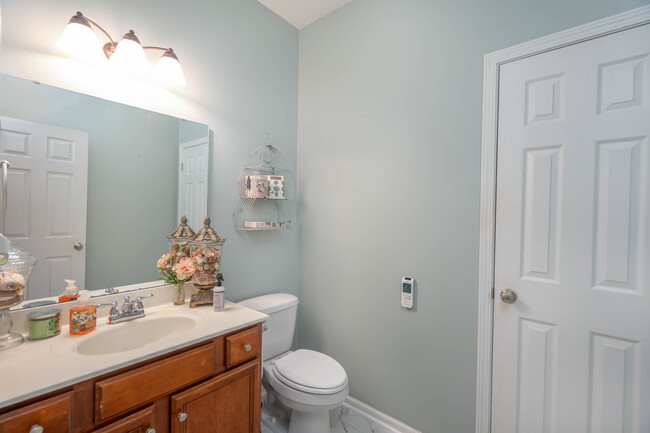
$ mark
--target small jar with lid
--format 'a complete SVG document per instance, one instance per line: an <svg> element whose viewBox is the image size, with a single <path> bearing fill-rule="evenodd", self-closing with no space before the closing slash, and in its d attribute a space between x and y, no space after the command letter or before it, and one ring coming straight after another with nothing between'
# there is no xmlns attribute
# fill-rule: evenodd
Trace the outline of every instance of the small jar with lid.
<svg viewBox="0 0 650 433"><path fill-rule="evenodd" d="M167 237L169 244L169 251L170 255L169 264L172 266L178 263L183 257L190 257L190 241L195 235L195 233L187 223L187 216L182 216L180 225Z"/></svg>
<svg viewBox="0 0 650 433"><path fill-rule="evenodd" d="M24 342L22 334L16 332L12 332L12 320L9 312L9 308L22 302L26 295L27 283L30 274L36 263L36 258L27 252L12 247L11 243L4 235L0 234L0 351L18 346Z"/></svg>
<svg viewBox="0 0 650 433"><path fill-rule="evenodd" d="M38 340L52 337L60 334L61 330L60 324L61 312L61 308L49 308L28 313L27 318L29 326L29 330L28 339L33 340Z"/></svg>
<svg viewBox="0 0 650 433"><path fill-rule="evenodd" d="M36 263L36 258L29 253L16 248L11 248L11 242L7 241L6 246L8 253L0 253L0 308L10 307L18 304L23 301L29 276Z"/></svg>

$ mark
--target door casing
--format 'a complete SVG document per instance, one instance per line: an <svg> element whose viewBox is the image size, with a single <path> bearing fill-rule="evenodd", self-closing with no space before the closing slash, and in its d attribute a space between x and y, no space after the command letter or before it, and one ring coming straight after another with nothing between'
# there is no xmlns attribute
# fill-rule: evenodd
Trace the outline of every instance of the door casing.
<svg viewBox="0 0 650 433"><path fill-rule="evenodd" d="M648 5L518 45L484 55L482 133L480 211L478 305L477 379L475 433L489 433L491 428L491 404L492 350L494 291L494 260L496 208L497 143L499 72L500 65L592 39L650 23L650 5Z"/></svg>

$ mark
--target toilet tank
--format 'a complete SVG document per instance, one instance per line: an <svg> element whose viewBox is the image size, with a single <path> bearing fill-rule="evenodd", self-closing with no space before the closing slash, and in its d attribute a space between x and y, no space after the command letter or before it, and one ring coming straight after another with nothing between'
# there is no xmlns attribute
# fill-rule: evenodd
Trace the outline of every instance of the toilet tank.
<svg viewBox="0 0 650 433"><path fill-rule="evenodd" d="M293 340L297 312L298 298L294 295L283 293L276 293L252 298L239 302L239 305L267 314L269 317L265 322L264 330L262 337L262 354L263 360L271 359L289 350L290 350Z"/></svg>

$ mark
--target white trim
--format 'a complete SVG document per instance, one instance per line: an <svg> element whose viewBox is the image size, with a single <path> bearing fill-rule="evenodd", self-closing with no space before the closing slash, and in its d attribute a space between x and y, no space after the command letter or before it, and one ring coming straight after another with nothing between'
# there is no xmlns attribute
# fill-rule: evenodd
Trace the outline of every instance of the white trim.
<svg viewBox="0 0 650 433"><path fill-rule="evenodd" d="M349 411L360 415L367 419L375 427L380 427L382 432L385 431L393 433L421 433L421 432L382 412L352 397L348 396L345 400L342 405L348 409Z"/></svg>
<svg viewBox="0 0 650 433"><path fill-rule="evenodd" d="M509 62L634 27L650 23L650 6L644 6L629 11L495 52L485 55L484 60L481 171L479 256L478 317L476 408L475 433L490 433L493 314L493 303L491 292L494 279L494 246L496 207L496 181L499 65Z"/></svg>

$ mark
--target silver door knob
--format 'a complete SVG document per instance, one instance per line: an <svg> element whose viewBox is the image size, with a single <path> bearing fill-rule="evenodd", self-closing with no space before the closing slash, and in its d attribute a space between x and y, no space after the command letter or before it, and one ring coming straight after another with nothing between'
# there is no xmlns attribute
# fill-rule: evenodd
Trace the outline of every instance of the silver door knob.
<svg viewBox="0 0 650 433"><path fill-rule="evenodd" d="M31 426L29 430L29 433L42 433L44 432L44 428L41 426L37 424L32 426Z"/></svg>
<svg viewBox="0 0 650 433"><path fill-rule="evenodd" d="M82 250L83 248L83 244L79 242L76 242L74 245L74 249L78 251Z"/></svg>
<svg viewBox="0 0 650 433"><path fill-rule="evenodd" d="M253 347L249 344L245 344L244 347L244 351L246 352L250 352L252 348Z"/></svg>
<svg viewBox="0 0 650 433"><path fill-rule="evenodd" d="M177 417L180 423L184 422L187 418L187 413L183 412L179 412Z"/></svg>
<svg viewBox="0 0 650 433"><path fill-rule="evenodd" d="M511 304L515 303L517 299L517 295L513 290L509 289L503 289L500 294L500 297L503 303Z"/></svg>
<svg viewBox="0 0 650 433"><path fill-rule="evenodd" d="M146 432L144 433L156 433L156 430L153 428L147 428Z"/></svg>

